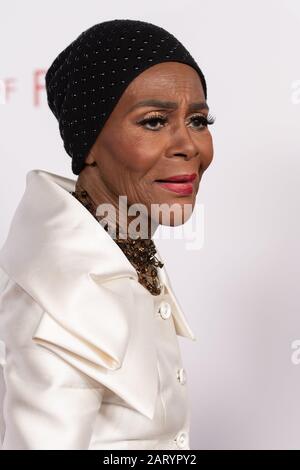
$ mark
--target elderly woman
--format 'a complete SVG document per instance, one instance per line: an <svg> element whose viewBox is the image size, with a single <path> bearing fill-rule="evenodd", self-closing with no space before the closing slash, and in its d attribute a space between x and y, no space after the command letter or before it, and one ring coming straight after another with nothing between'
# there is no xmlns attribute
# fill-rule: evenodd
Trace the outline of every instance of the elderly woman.
<svg viewBox="0 0 300 470"><path fill-rule="evenodd" d="M180 42L164 29L150 23L126 19L102 22L85 31L57 56L46 75L46 86L49 106L58 120L65 150L72 157L72 172L78 176L77 181L42 170L32 170L27 174L25 192L14 215L6 241L0 252L0 337L2 349L3 388L3 423L1 431L2 449L189 449L190 418L186 374L181 358L177 335L196 340L173 291L163 263L151 237L159 224L178 225L176 213L165 223L163 211L151 211L154 205L170 208L174 204L183 211L185 206L194 207L200 180L213 158L212 138L207 126L215 121L208 114L206 81L198 65ZM135 212L128 210L136 204L142 207L139 220L144 236L136 236ZM126 197L125 218L120 206L120 196Z"/></svg>

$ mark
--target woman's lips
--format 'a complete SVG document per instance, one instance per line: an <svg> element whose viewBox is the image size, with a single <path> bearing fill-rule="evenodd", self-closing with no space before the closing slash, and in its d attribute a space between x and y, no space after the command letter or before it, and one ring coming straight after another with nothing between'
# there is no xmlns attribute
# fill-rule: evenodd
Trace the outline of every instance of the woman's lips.
<svg viewBox="0 0 300 470"><path fill-rule="evenodd" d="M157 181L155 182L165 189L184 195L188 195L192 193L194 188L193 187L193 182L180 183L168 182L161 182Z"/></svg>

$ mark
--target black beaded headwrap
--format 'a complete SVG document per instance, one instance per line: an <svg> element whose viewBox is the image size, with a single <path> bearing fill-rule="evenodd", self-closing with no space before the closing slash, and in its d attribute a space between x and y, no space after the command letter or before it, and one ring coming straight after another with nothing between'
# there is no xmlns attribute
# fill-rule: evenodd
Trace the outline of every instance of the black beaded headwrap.
<svg viewBox="0 0 300 470"><path fill-rule="evenodd" d="M126 88L133 79L146 69L158 63L172 61L179 62L192 66L197 72L201 81L205 97L207 100L207 90L205 78L197 63L186 49L173 35L157 25L137 20L125 19L115 19L94 25L82 33L58 55L48 70L45 78L48 104L59 123L59 128L66 152L72 157L72 170L74 174L78 175L85 165L85 160L98 135Z"/></svg>

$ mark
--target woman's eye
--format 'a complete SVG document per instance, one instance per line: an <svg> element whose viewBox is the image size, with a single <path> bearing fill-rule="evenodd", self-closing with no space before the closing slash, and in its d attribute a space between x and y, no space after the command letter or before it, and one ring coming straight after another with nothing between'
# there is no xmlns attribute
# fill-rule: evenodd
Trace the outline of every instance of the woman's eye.
<svg viewBox="0 0 300 470"><path fill-rule="evenodd" d="M139 122L139 124L143 126L147 129L155 131L159 131L163 125L167 123L167 119L165 117L161 116L154 116L152 117L146 118ZM195 115L190 118L190 122L195 123L197 124L192 126L192 127L197 130L201 130L214 123L215 119L213 116L209 115L206 117L202 115Z"/></svg>
<svg viewBox="0 0 300 470"><path fill-rule="evenodd" d="M148 118L141 121L140 124L144 126L146 126L147 125L151 127L145 127L152 130L159 130L160 128L161 127L157 127L157 123L164 124L166 121L166 119L161 117L151 117L153 118Z"/></svg>
<svg viewBox="0 0 300 470"><path fill-rule="evenodd" d="M199 129L207 126L207 119L205 117L201 116L191 117L191 121L193 124L196 123L196 125L195 127Z"/></svg>

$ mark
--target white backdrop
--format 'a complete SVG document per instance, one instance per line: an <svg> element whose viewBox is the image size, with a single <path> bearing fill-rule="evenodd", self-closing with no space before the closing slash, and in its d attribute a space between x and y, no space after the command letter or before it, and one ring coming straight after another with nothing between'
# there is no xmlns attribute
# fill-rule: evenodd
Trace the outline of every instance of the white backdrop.
<svg viewBox="0 0 300 470"><path fill-rule="evenodd" d="M178 298L197 337L196 343L180 337L183 358L188 378L192 411L191 449L300 449L300 354L291 347L300 337L300 302L299 298L300 268L299 250L300 232L300 162L299 124L300 114L300 0L253 0L249 1L223 0L174 2L170 0L145 2L131 0L103 2L92 0L81 2L52 0L49 4L32 0L2 2L0 16L0 112L1 204L0 245L4 242L12 215L24 191L26 173L35 167L76 179L71 170L71 159L64 151L56 121L47 105L44 85L44 73L59 52L83 31L96 23L115 18L129 18L149 21L166 28L181 40L198 62L206 77L208 88L208 103L217 120L210 129L214 140L214 159L201 181L198 202L204 206L204 244L200 250L187 250L184 241L158 239L157 244L166 262L166 267ZM5 99L3 82L9 90Z"/></svg>

